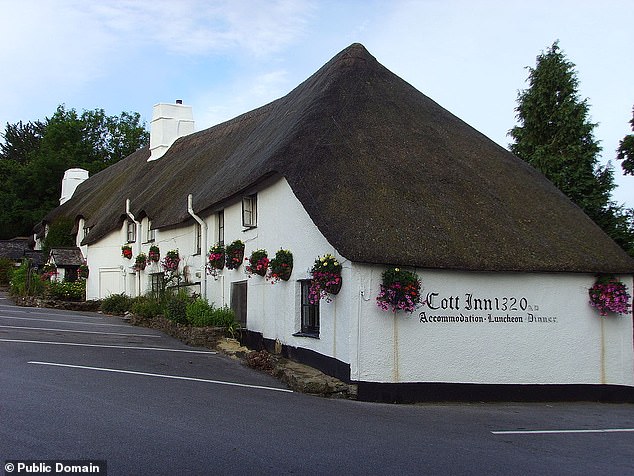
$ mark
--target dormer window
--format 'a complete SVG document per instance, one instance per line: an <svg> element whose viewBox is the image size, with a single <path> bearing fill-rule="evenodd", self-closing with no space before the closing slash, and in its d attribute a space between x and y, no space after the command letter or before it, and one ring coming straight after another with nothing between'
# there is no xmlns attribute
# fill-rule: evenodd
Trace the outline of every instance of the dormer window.
<svg viewBox="0 0 634 476"><path fill-rule="evenodd" d="M224 235L225 237L224 231L225 227L224 222L224 210L218 212L217 217L217 242L222 245L224 245Z"/></svg>
<svg viewBox="0 0 634 476"><path fill-rule="evenodd" d="M242 222L243 226L248 228L252 228L257 226L257 205L256 194L254 194L249 196L243 197L242 204Z"/></svg>
<svg viewBox="0 0 634 476"><path fill-rule="evenodd" d="M147 233L146 240L147 242L151 242L155 241L155 231L152 227L152 223L150 219L147 222Z"/></svg>
<svg viewBox="0 0 634 476"><path fill-rule="evenodd" d="M127 241L128 243L132 243L136 241L136 225L137 224L132 221L128 220L127 223Z"/></svg>

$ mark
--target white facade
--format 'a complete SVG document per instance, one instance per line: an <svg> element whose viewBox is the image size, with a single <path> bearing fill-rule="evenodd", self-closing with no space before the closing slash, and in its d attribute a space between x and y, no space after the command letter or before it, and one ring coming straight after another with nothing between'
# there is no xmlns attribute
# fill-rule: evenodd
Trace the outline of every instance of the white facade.
<svg viewBox="0 0 634 476"><path fill-rule="evenodd" d="M279 248L291 250L295 261L291 280L274 284L257 275L247 276L245 263L236 270L223 269L215 276L205 276L206 252L218 239L218 213L200 214L207 227L207 243L201 243L201 254L196 249L196 223L170 230L155 230L154 241L148 241L149 218L139 220L131 261L121 257L121 247L128 239L126 224L97 243L84 248L90 270L87 286L87 299L95 299L122 292L134 296L148 292L151 274L162 271L156 263L139 272L133 271L134 257L140 252L148 253L150 245L159 245L162 259L168 251L177 249L181 258L181 271L199 294L206 284L206 298L218 306L230 305L232 283L247 282L247 329L292 348L305 349L349 366L351 381L386 383L444 382L486 384L601 384L634 386L634 365L632 315L602 317L588 303L588 290L596 278L589 274L541 273L487 273L417 269L426 303L413 314L384 312L375 304L385 266L352 263L338 254L316 227L284 179L280 179L257 192L257 227L243 228L241 202L232 203L224 209L224 244L239 240L245 242L245 258L258 249L266 249L271 259ZM314 259L327 253L335 254L342 264L343 285L340 293L329 302L321 301L319 338L297 336L300 329L300 280L309 278ZM622 276L632 293L632 276Z"/></svg>

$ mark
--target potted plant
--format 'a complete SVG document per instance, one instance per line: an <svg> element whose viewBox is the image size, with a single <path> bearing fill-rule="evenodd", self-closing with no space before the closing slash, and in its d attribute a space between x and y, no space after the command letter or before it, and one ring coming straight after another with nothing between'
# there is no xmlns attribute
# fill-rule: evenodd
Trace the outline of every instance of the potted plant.
<svg viewBox="0 0 634 476"><path fill-rule="evenodd" d="M148 257L149 261L156 263L160 262L160 251L159 247L155 245L151 245L149 249Z"/></svg>
<svg viewBox="0 0 634 476"><path fill-rule="evenodd" d="M162 265L165 270L171 272L176 272L180 263L180 259L178 250L172 250L168 252L162 262Z"/></svg>
<svg viewBox="0 0 634 476"><path fill-rule="evenodd" d="M332 254L327 254L322 257L316 259L314 264L310 271L312 277L309 292L309 300L312 304L316 304L320 299L325 298L327 302L331 301L329 294L335 295L339 293L342 283L341 273L342 267L336 258Z"/></svg>
<svg viewBox="0 0 634 476"><path fill-rule="evenodd" d="M289 281L293 267L293 256L291 252L292 251L280 249L276 253L275 257L270 261L269 266L270 271L268 279L274 284L280 280Z"/></svg>
<svg viewBox="0 0 634 476"><path fill-rule="evenodd" d="M147 255L144 253L139 253L135 259L135 263L134 268L136 271L140 271L145 269L147 264Z"/></svg>
<svg viewBox="0 0 634 476"><path fill-rule="evenodd" d="M261 276L265 276L267 272L269 264L269 260L268 256L267 251L263 249L258 249L260 250L253 251L251 255L248 259L249 263L246 268L247 274L256 274Z"/></svg>
<svg viewBox="0 0 634 476"><path fill-rule="evenodd" d="M130 245L126 244L121 247L122 255L123 257L127 259L131 259L132 257L132 248Z"/></svg>
<svg viewBox="0 0 634 476"><path fill-rule="evenodd" d="M226 255L226 267L229 269L237 269L242 263L244 259L244 250L245 246L243 242L238 239L227 246L225 251Z"/></svg>
<svg viewBox="0 0 634 476"><path fill-rule="evenodd" d="M208 254L208 268L216 270L222 270L225 265L225 249L224 245L218 243L210 248Z"/></svg>
<svg viewBox="0 0 634 476"><path fill-rule="evenodd" d="M401 310L412 313L421 301L421 295L420 291L421 285L420 281L416 273L395 268L388 269L382 273L382 283L380 288L380 292L376 299L378 307L386 311L391 310L394 312Z"/></svg>
<svg viewBox="0 0 634 476"><path fill-rule="evenodd" d="M600 316L607 316L609 312L621 314L628 314L630 307L630 296L627 291L625 284L614 276L608 275L599 275L594 284L589 290L590 302L591 306L595 307L599 312Z"/></svg>

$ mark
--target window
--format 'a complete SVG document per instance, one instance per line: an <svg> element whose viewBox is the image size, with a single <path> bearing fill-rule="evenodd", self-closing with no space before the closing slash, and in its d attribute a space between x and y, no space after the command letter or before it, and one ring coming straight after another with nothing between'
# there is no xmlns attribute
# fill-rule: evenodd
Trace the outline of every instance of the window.
<svg viewBox="0 0 634 476"><path fill-rule="evenodd" d="M251 228L257 226L257 206L256 195L255 194L243 198L242 203L242 218L243 226Z"/></svg>
<svg viewBox="0 0 634 476"><path fill-rule="evenodd" d="M195 233L194 254L196 255L201 254L202 231L202 229L201 225L197 222L195 224Z"/></svg>
<svg viewBox="0 0 634 476"><path fill-rule="evenodd" d="M224 244L224 210L218 212L217 217L217 225L218 223L217 231L217 235L218 237L217 242L222 245Z"/></svg>
<svg viewBox="0 0 634 476"><path fill-rule="evenodd" d="M150 275L150 286L151 296L155 298L159 298L163 296L165 290L165 286L164 273L154 273Z"/></svg>
<svg viewBox="0 0 634 476"><path fill-rule="evenodd" d="M155 241L155 231L156 230L152 229L152 224L151 220L148 220L147 225L147 234L146 238L147 242L150 242Z"/></svg>
<svg viewBox="0 0 634 476"><path fill-rule="evenodd" d="M131 243L136 241L136 223L128 219L127 224L127 239L128 243Z"/></svg>
<svg viewBox="0 0 634 476"><path fill-rule="evenodd" d="M86 225L83 229L83 235L82 240L86 238L88 235L90 231L90 227L86 227Z"/></svg>
<svg viewBox="0 0 634 476"><path fill-rule="evenodd" d="M314 337L319 337L319 330L320 326L319 315L319 301L315 304L310 303L309 298L311 280L303 280L300 281L301 291L301 331L300 335Z"/></svg>

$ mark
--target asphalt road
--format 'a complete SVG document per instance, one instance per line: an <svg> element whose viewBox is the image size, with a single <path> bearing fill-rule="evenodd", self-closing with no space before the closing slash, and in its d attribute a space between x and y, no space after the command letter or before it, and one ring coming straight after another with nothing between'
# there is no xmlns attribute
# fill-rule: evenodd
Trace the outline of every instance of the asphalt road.
<svg viewBox="0 0 634 476"><path fill-rule="evenodd" d="M399 474L481 474L634 475L634 405L581 403L563 404L480 404L390 405L326 399L289 392L279 381L245 367L223 355L185 345L154 330L130 326L118 318L94 314L16 307L0 294L0 462L11 460L107 460L109 475L321 474Z"/></svg>

